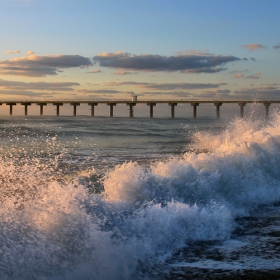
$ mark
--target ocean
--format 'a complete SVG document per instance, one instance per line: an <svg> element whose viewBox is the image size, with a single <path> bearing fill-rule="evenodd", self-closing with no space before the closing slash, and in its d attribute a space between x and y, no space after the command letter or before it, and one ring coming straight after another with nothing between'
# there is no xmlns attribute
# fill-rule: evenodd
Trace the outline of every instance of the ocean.
<svg viewBox="0 0 280 280"><path fill-rule="evenodd" d="M274 111L269 120L254 118L219 120L212 118L141 118L72 116L14 117L0 116L1 201L0 216L0 279L70 279L95 279L99 280L138 279L280 279L280 114Z"/></svg>

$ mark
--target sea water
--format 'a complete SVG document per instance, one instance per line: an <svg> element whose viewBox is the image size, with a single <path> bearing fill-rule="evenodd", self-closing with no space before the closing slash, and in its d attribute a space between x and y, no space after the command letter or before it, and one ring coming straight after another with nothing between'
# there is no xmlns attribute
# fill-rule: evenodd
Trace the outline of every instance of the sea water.
<svg viewBox="0 0 280 280"><path fill-rule="evenodd" d="M255 279L261 276L279 280L280 274L280 169L280 114L275 112L269 120L247 118L227 121L208 118L190 119L169 119L80 117L0 117L0 180L0 279L185 279Z"/></svg>

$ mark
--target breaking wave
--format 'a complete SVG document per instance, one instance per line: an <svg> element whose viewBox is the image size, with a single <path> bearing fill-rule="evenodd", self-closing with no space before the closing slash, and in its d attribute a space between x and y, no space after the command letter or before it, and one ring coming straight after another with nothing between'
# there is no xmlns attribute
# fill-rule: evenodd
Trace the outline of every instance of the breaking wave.
<svg viewBox="0 0 280 280"><path fill-rule="evenodd" d="M229 239L236 225L235 218L248 214L260 205L280 202L280 116L276 114L270 122L238 119L229 124L225 130L215 135L208 132L194 134L194 140L189 152L153 163L148 166L134 162L123 163L101 174L93 169L71 174L66 172L62 154L45 156L46 150L36 154L23 152L19 159L18 148L9 156L2 156L0 160L1 195L0 220L0 279L141 279L157 277L155 268L165 263L174 253L196 241L222 240ZM48 142L51 147L58 148L62 145L53 138L41 140Z"/></svg>

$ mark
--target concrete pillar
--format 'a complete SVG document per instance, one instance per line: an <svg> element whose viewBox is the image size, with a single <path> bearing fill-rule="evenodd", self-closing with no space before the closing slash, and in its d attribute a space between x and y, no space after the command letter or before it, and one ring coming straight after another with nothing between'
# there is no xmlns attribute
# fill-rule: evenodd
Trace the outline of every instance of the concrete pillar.
<svg viewBox="0 0 280 280"><path fill-rule="evenodd" d="M244 114L244 108L246 105L246 103L240 102L238 104L240 107L240 118L243 118Z"/></svg>
<svg viewBox="0 0 280 280"><path fill-rule="evenodd" d="M28 102L24 102L20 104L23 105L24 105L25 112L25 116L29 115L28 114L28 106L29 106L32 104Z"/></svg>
<svg viewBox="0 0 280 280"><path fill-rule="evenodd" d="M147 103L148 106L150 106L150 118L153 118L153 107L156 106L156 103Z"/></svg>
<svg viewBox="0 0 280 280"><path fill-rule="evenodd" d="M269 116L269 105L270 107L271 103L263 103L265 107L265 117L268 118Z"/></svg>
<svg viewBox="0 0 280 280"><path fill-rule="evenodd" d="M136 103L126 103L126 105L130 107L129 110L130 113L129 114L130 117L134 117L133 110L133 106L136 106Z"/></svg>
<svg viewBox="0 0 280 280"><path fill-rule="evenodd" d="M16 105L16 103L7 103L5 104L10 106L10 115L12 115L13 109L12 107Z"/></svg>
<svg viewBox="0 0 280 280"><path fill-rule="evenodd" d="M199 106L199 103L191 103L191 106L193 106L193 118L196 118L197 114L197 106Z"/></svg>
<svg viewBox="0 0 280 280"><path fill-rule="evenodd" d="M175 116L175 106L177 106L177 103L168 103L169 106L171 106L171 118L174 118Z"/></svg>
<svg viewBox="0 0 280 280"><path fill-rule="evenodd" d="M108 106L110 106L110 117L113 117L113 107L116 106L116 103L107 103Z"/></svg>
<svg viewBox="0 0 280 280"><path fill-rule="evenodd" d="M80 106L80 103L79 103L73 102L75 103L71 103L69 104L73 106L73 116L76 116L77 108L77 106Z"/></svg>
<svg viewBox="0 0 280 280"><path fill-rule="evenodd" d="M59 107L64 105L62 104L64 103L59 102L55 103L52 104L56 106L56 115L59 116L60 110L59 112Z"/></svg>
<svg viewBox="0 0 280 280"><path fill-rule="evenodd" d="M94 102L95 103L88 103L89 106L91 106L91 115L93 118L94 114L94 106L98 106L98 103Z"/></svg>
<svg viewBox="0 0 280 280"><path fill-rule="evenodd" d="M46 106L48 104L46 103L38 103L36 104L40 106L40 116L44 115L43 114L43 106Z"/></svg>
<svg viewBox="0 0 280 280"><path fill-rule="evenodd" d="M214 103L214 106L216 106L216 116L218 120L220 117L220 106L222 106L222 103Z"/></svg>

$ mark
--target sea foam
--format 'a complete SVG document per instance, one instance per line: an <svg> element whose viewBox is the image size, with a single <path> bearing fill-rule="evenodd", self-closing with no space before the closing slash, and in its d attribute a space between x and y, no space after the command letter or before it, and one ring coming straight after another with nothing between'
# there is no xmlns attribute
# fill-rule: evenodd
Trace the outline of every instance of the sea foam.
<svg viewBox="0 0 280 280"><path fill-rule="evenodd" d="M225 130L219 134L196 132L193 137L193 144L188 147L189 152L153 163L149 166L133 162L126 162L108 170L98 182L98 190L102 184L103 191L94 191L97 180L88 185L90 178L101 175L94 171L79 173L72 176L64 176L63 167L59 166L57 157L47 159L37 155L25 153L21 159L10 157L1 157L1 204L0 229L1 279L120 279L145 278L145 273L153 271L155 267L162 264L179 250L197 241L222 240L229 239L235 227L235 218L245 215L249 215L252 210L262 204L280 202L279 170L280 162L280 116L276 114L272 121L266 122L238 119L229 124ZM56 139L51 139L52 146L61 145Z"/></svg>

